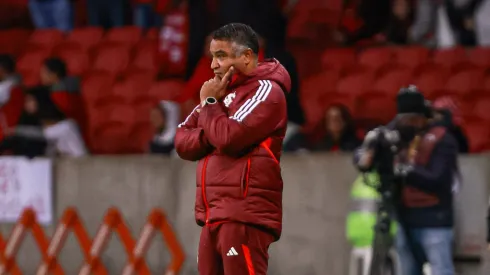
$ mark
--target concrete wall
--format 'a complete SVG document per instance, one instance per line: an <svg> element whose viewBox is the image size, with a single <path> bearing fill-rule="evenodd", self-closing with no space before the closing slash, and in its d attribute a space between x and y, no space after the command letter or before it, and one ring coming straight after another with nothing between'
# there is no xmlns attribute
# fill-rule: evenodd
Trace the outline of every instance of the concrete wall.
<svg viewBox="0 0 490 275"><path fill-rule="evenodd" d="M101 157L73 160L58 160L55 169L55 219L59 218L67 206L77 207L91 236L95 233L108 207L115 206L121 210L135 238L144 223L147 215L152 207L161 207L165 210L185 249L187 258L182 274L196 274L196 257L200 228L195 224L193 211L195 195L195 163L186 162L176 159L167 159L156 157L139 156L135 157ZM327 155L285 156L282 161L284 181L284 227L282 239L271 246L269 274L334 275L346 275L349 252L349 246L344 237L346 215L349 209L349 190L357 174L351 164L351 156ZM458 250L459 254L484 255L486 262L478 265L472 264L459 266L461 274L481 275L490 273L490 256L483 249L485 233L485 222L490 176L490 159L486 155L461 158L462 171L465 179L458 201L457 213L459 226L458 231ZM70 237L61 254L61 262L67 274L76 274L83 258L74 238ZM119 274L126 259L121 245L115 236L103 256L104 263L110 270L110 274ZM30 235L22 247L17 259L25 274L33 274L40 257ZM154 275L164 270L169 256L159 236L152 246L146 258ZM12 225L1 225L1 232L7 237ZM54 225L46 229L47 234L52 235Z"/></svg>

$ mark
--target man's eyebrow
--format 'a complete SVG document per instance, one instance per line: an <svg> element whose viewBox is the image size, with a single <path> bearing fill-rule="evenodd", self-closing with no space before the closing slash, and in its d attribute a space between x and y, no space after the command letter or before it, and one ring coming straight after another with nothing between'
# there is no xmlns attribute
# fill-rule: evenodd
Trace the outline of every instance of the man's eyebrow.
<svg viewBox="0 0 490 275"><path fill-rule="evenodd" d="M215 55L218 54L226 54L226 52L222 50L218 50L214 52L210 52Z"/></svg>

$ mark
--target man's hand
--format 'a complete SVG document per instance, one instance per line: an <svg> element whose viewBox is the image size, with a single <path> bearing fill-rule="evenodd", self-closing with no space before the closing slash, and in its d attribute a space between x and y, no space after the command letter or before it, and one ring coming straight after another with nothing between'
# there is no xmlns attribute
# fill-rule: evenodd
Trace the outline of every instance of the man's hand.
<svg viewBox="0 0 490 275"><path fill-rule="evenodd" d="M375 151L371 149L360 149L358 153L359 155L357 166L362 169L367 169L372 166L374 157Z"/></svg>
<svg viewBox="0 0 490 275"><path fill-rule="evenodd" d="M213 97L217 99L218 100L224 96L226 92L227 87L229 83L234 70L233 66L231 67L230 67L226 74L220 79L217 75L216 77L205 82L201 88L200 94L200 98L201 102L205 100L205 99L209 97Z"/></svg>

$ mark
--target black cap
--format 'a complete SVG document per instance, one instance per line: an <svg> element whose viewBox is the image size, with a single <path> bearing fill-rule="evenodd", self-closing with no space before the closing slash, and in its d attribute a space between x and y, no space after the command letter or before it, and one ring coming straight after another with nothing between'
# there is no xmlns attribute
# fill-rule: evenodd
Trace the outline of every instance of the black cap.
<svg viewBox="0 0 490 275"><path fill-rule="evenodd" d="M397 99L397 110L398 114L404 114L409 113L416 114L427 115L428 111L425 99L423 95L415 85L409 85L411 86L401 88L398 94Z"/></svg>
<svg viewBox="0 0 490 275"><path fill-rule="evenodd" d="M433 118L433 109L432 102L428 100L425 100L426 114L425 114L427 118Z"/></svg>

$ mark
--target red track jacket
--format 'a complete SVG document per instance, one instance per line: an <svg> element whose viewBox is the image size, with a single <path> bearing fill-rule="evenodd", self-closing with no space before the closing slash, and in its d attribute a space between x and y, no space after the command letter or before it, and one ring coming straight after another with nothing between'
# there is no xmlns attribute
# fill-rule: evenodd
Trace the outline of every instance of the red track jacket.
<svg viewBox="0 0 490 275"><path fill-rule="evenodd" d="M287 121L285 93L289 92L291 84L289 74L276 59L260 63L257 69L250 75L236 77L229 87L227 95L218 104L207 105L198 111L200 104L194 110L178 128L175 141L176 149L181 158L192 161L199 160L197 168L197 187L195 208L196 222L200 225L230 221L256 225L269 231L279 240L282 227L282 192L283 186L279 162Z"/></svg>

